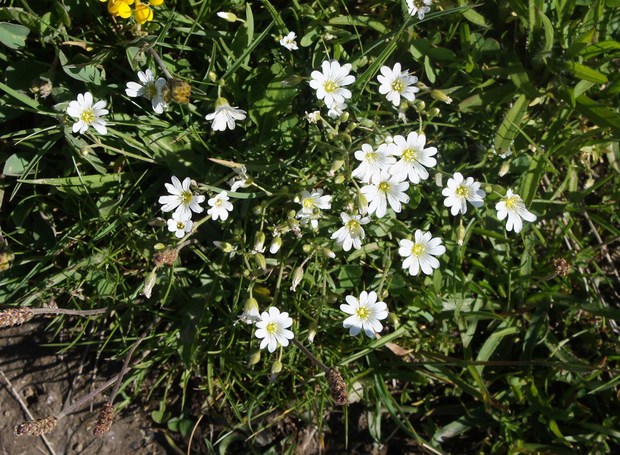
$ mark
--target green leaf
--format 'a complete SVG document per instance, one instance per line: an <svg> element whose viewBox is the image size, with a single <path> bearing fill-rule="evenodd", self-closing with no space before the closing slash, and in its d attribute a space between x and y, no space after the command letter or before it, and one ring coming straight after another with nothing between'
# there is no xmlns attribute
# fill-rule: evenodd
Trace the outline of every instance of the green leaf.
<svg viewBox="0 0 620 455"><path fill-rule="evenodd" d="M610 109L601 105L597 102L585 95L582 95L576 98L576 107L579 112L600 126L611 128L614 132L615 135L620 136L620 119L617 113Z"/></svg>
<svg viewBox="0 0 620 455"><path fill-rule="evenodd" d="M59 59L64 72L69 76L80 81L97 85L101 85L101 82L104 77L104 73L103 70L94 65L87 63L79 63L73 64L69 63L65 54L59 50L58 53Z"/></svg>
<svg viewBox="0 0 620 455"><path fill-rule="evenodd" d="M339 16L329 20L329 24L334 25L345 25L365 27L371 28L375 30L380 33L386 33L388 30L385 25L378 21L372 19L368 17L360 16Z"/></svg>
<svg viewBox="0 0 620 455"><path fill-rule="evenodd" d="M466 19L474 24L486 28L490 28L484 17L473 9L469 8L464 11L463 15Z"/></svg>
<svg viewBox="0 0 620 455"><path fill-rule="evenodd" d="M22 25L5 22L0 22L0 43L12 49L18 49L24 47L26 43L26 39L30 31L28 28Z"/></svg>
<svg viewBox="0 0 620 455"><path fill-rule="evenodd" d="M345 265L340 268L338 274L338 279L340 283L340 288L351 289L357 287L361 281L362 274L362 270L360 266L354 265Z"/></svg>
<svg viewBox="0 0 620 455"><path fill-rule="evenodd" d="M512 106L508 111L496 134L494 143L495 151L499 154L504 154L508 152L519 130L519 126L523 120L527 110L527 104L528 100L525 95L520 95Z"/></svg>
<svg viewBox="0 0 620 455"><path fill-rule="evenodd" d="M608 82L607 76L600 72L582 64L575 62L565 62L565 68L569 71L576 77L579 79L590 81L599 84L603 84Z"/></svg>
<svg viewBox="0 0 620 455"><path fill-rule="evenodd" d="M8 176L14 176L21 177L24 171L28 164L28 160L20 154L15 153L11 155L6 161L4 166L3 173Z"/></svg>

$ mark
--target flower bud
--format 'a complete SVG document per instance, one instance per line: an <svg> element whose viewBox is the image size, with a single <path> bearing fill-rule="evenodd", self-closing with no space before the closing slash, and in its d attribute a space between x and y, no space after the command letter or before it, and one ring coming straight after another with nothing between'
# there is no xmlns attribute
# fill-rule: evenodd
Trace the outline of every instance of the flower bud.
<svg viewBox="0 0 620 455"><path fill-rule="evenodd" d="M333 176L344 164L344 160L341 156L341 158L336 159L332 164L329 171L328 176Z"/></svg>
<svg viewBox="0 0 620 455"><path fill-rule="evenodd" d="M224 252L229 253L235 250L234 246L231 244L227 242L213 241L213 244L218 248Z"/></svg>
<svg viewBox="0 0 620 455"><path fill-rule="evenodd" d="M276 254L280 249L282 245L282 240L280 236L277 236L273 238L269 248L269 252L272 254Z"/></svg>
<svg viewBox="0 0 620 455"><path fill-rule="evenodd" d="M463 245L466 233L466 231L465 227L461 224L460 224L457 229L457 243L460 247L461 246Z"/></svg>
<svg viewBox="0 0 620 455"><path fill-rule="evenodd" d="M317 333L318 329L318 327L316 323L312 322L308 330L308 343L313 343L313 341Z"/></svg>
<svg viewBox="0 0 620 455"><path fill-rule="evenodd" d="M257 231L255 235L253 248L254 252L259 253L263 253L265 250L264 245L266 238L266 237L263 231Z"/></svg>
<svg viewBox="0 0 620 455"><path fill-rule="evenodd" d="M244 308L243 312L239 317L239 319L247 324L252 324L260 319L259 306L257 301L254 297L249 297L244 304Z"/></svg>
<svg viewBox="0 0 620 455"><path fill-rule="evenodd" d="M267 268L265 256L261 253L256 253L254 256L256 262L258 266L261 270L266 270Z"/></svg>
<svg viewBox="0 0 620 455"><path fill-rule="evenodd" d="M332 259L336 257L336 254L330 249L326 247L325 247L321 250L323 255L327 257Z"/></svg>
<svg viewBox="0 0 620 455"><path fill-rule="evenodd" d="M360 214L365 215L368 211L368 202L366 198L363 193L359 192L358 191L356 198L356 204Z"/></svg>
<svg viewBox="0 0 620 455"><path fill-rule="evenodd" d="M271 369L271 373L273 374L277 374L281 372L283 367L283 366L280 360L276 360L273 364Z"/></svg>
<svg viewBox="0 0 620 455"><path fill-rule="evenodd" d="M314 248L313 247L312 245L305 243L302 247L302 251L306 254L308 254L312 252Z"/></svg>
<svg viewBox="0 0 620 455"><path fill-rule="evenodd" d="M427 114L430 117L434 117L440 114L440 110L436 107L434 107L430 109Z"/></svg>
<svg viewBox="0 0 620 455"><path fill-rule="evenodd" d="M341 184L343 183L345 179L344 175L341 174L335 177L334 182L336 184Z"/></svg>
<svg viewBox="0 0 620 455"><path fill-rule="evenodd" d="M157 276L155 271L151 271L147 276L144 283L143 294L147 299L151 297L152 291L153 288L156 283Z"/></svg>
<svg viewBox="0 0 620 455"><path fill-rule="evenodd" d="M302 266L299 266L294 270L292 278L292 283L290 289L291 291L295 292L296 288L302 280L304 275L304 270Z"/></svg>
<svg viewBox="0 0 620 455"><path fill-rule="evenodd" d="M209 71L208 73L208 77L211 82L215 83L217 80L217 74L213 71Z"/></svg>
<svg viewBox="0 0 620 455"><path fill-rule="evenodd" d="M260 361L261 357L261 350L259 350L252 354L248 360L248 366L251 366L256 364Z"/></svg>
<svg viewBox="0 0 620 455"><path fill-rule="evenodd" d="M239 19L238 18L234 13L230 12L219 12L218 11L217 16L227 21L232 23L237 21Z"/></svg>
<svg viewBox="0 0 620 455"><path fill-rule="evenodd" d="M282 371L282 364L280 360L276 360L272 365L271 374L268 381L273 382L277 379L277 375Z"/></svg>
<svg viewBox="0 0 620 455"><path fill-rule="evenodd" d="M502 177L508 173L510 169L510 162L506 160L507 161L503 161L499 171L498 173L499 177Z"/></svg>
<svg viewBox="0 0 620 455"><path fill-rule="evenodd" d="M453 100L444 92L440 90L436 89L435 89L431 91L431 97L435 100L444 102L446 104L451 104Z"/></svg>

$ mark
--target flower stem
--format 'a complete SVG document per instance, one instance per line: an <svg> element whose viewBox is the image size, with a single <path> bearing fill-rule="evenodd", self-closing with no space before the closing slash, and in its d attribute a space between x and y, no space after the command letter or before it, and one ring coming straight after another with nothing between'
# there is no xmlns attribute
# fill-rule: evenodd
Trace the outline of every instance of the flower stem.
<svg viewBox="0 0 620 455"><path fill-rule="evenodd" d="M316 357L304 346L294 338L290 341L301 350L304 355L309 359L325 373L328 374L330 369L324 364Z"/></svg>

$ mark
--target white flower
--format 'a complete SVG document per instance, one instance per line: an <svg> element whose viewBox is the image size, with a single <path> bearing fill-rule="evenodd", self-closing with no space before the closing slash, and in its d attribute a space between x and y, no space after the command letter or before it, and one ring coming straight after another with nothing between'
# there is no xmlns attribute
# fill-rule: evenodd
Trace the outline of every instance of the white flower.
<svg viewBox="0 0 620 455"><path fill-rule="evenodd" d="M79 119L73 125L72 132L82 134L88 130L90 125L99 133L103 135L107 134L106 121L100 117L107 114L109 110L105 109L106 101L99 101L93 104L93 98L91 92L86 92L83 94L78 94L77 101L70 102L66 112L69 116Z"/></svg>
<svg viewBox="0 0 620 455"><path fill-rule="evenodd" d="M418 275L421 269L423 273L430 275L434 269L439 267L439 261L433 256L439 256L445 253L446 249L442 244L441 238L432 238L431 232L423 232L418 229L414 235L414 241L403 239L399 241L399 248L398 252L400 256L405 257L401 268L409 270L409 274L413 276Z"/></svg>
<svg viewBox="0 0 620 455"><path fill-rule="evenodd" d="M327 106L329 110L328 111L328 116L333 119L337 119L343 114L347 107L347 103L334 103L332 104Z"/></svg>
<svg viewBox="0 0 620 455"><path fill-rule="evenodd" d="M522 219L529 222L533 222L538 218L534 214L528 211L520 196L513 193L511 189L508 189L504 198L496 204L497 216L500 221L507 217L506 228L509 231L514 230L514 232L519 233L522 229L523 224Z"/></svg>
<svg viewBox="0 0 620 455"><path fill-rule="evenodd" d="M241 315L238 316L239 319L247 324L252 324L260 320L260 315L258 303L256 299L250 296L244 303L244 309Z"/></svg>
<svg viewBox="0 0 620 455"><path fill-rule="evenodd" d="M141 96L149 100L151 100L152 108L157 114L161 114L168 105L164 98L164 89L166 86L166 79L160 77L156 81L154 73L150 69L146 69L145 72L138 72L138 77L142 84L131 81L127 83L125 91L128 97L137 97Z"/></svg>
<svg viewBox="0 0 620 455"><path fill-rule="evenodd" d="M227 127L231 130L235 130L235 121L240 120L244 120L246 117L246 111L238 108L230 106L228 102L225 98L219 97L216 101L216 105L215 112L206 115L204 119L212 121L212 129L216 131L224 131Z"/></svg>
<svg viewBox="0 0 620 455"><path fill-rule="evenodd" d="M194 195L190 190L191 179L187 176L182 184L176 176L172 176L172 184L166 183L165 185L170 195L162 196L159 199L159 203L163 205L162 211L167 212L177 209L172 216L179 220L187 220L191 219L191 212L200 213L204 210L199 204L205 201L205 196L201 195Z"/></svg>
<svg viewBox="0 0 620 455"><path fill-rule="evenodd" d="M213 221L219 218L223 221L227 219L229 214L228 212L233 210L233 206L231 202L229 202L229 198L226 191L222 191L217 195L207 201L208 204L211 208L207 210L207 213L212 216Z"/></svg>
<svg viewBox="0 0 620 455"><path fill-rule="evenodd" d="M283 243L281 237L278 235L273 238L269 248L269 252L272 254L276 254L280 249Z"/></svg>
<svg viewBox="0 0 620 455"><path fill-rule="evenodd" d="M361 150L357 150L354 155L357 160L361 162L359 166L352 172L352 176L365 183L369 183L374 179L379 178L381 171L388 168L396 162L396 160L390 153L390 147L386 144L381 144L375 152L370 144L363 144Z"/></svg>
<svg viewBox="0 0 620 455"><path fill-rule="evenodd" d="M321 214L321 210L331 209L331 200L332 196L328 195L323 195L323 190L320 189L310 192L303 190L298 200L302 207L296 215L304 224L310 222L313 229L318 229L318 219L320 219Z"/></svg>
<svg viewBox="0 0 620 455"><path fill-rule="evenodd" d="M456 216L459 212L465 214L467 211L467 202L477 208L483 206L483 199L486 195L485 191L481 190L479 182L475 182L473 178L469 176L465 181L463 176L460 172L456 172L447 182L447 187L442 190L442 195L447 197L444 201L444 205L451 208L451 215Z"/></svg>
<svg viewBox="0 0 620 455"><path fill-rule="evenodd" d="M375 334L382 331L383 325L379 321L387 318L388 314L386 302L377 302L377 294L373 291L369 292L363 291L358 298L351 295L345 297L347 304L340 305L340 309L344 312L350 315L343 323L344 329L349 328L350 335L356 336L363 330L368 337L374 338Z"/></svg>
<svg viewBox="0 0 620 455"><path fill-rule="evenodd" d="M432 5L432 0L407 0L408 12L412 17L417 13L420 20L424 19L425 14L430 11L430 5Z"/></svg>
<svg viewBox="0 0 620 455"><path fill-rule="evenodd" d="M415 76L409 75L409 70L401 71L401 63L396 63L392 69L384 65L380 70L382 74L377 77L380 83L379 92L386 95L387 100L392 102L395 107L399 106L401 102L401 96L409 101L415 101L415 94L419 91L418 87L413 86L419 79Z"/></svg>
<svg viewBox="0 0 620 455"><path fill-rule="evenodd" d="M249 187L251 184L251 180L247 173L247 169L245 165L232 168L237 175L231 179L226 182L231 186L231 192L235 192L239 189Z"/></svg>
<svg viewBox="0 0 620 455"><path fill-rule="evenodd" d="M321 66L322 68L322 73L316 70L311 73L312 80L309 83L312 88L316 90L316 95L318 99L322 99L328 107L338 103L344 103L346 99L350 99L352 95L350 91L343 87L351 84L355 81L355 77L349 74L351 67L350 63L342 66L336 60L324 61Z"/></svg>
<svg viewBox="0 0 620 455"><path fill-rule="evenodd" d="M341 214L341 218L344 225L331 235L331 239L335 239L337 244L341 245L344 251L349 251L352 247L356 249L361 249L361 242L365 237L365 232L362 226L368 224L371 218L365 217L362 218L360 215L349 215L343 212Z"/></svg>
<svg viewBox="0 0 620 455"><path fill-rule="evenodd" d="M299 49L295 40L296 38L296 33L291 31L284 37L278 42L284 47L291 51Z"/></svg>
<svg viewBox="0 0 620 455"><path fill-rule="evenodd" d="M321 119L321 115L319 110L310 113L306 112L305 113L305 117L309 124L315 124Z"/></svg>
<svg viewBox="0 0 620 455"><path fill-rule="evenodd" d="M189 219L178 219L175 212L172 218L167 221L168 230L175 233L176 238L181 238L185 236L185 234L190 232L194 223Z"/></svg>
<svg viewBox="0 0 620 455"><path fill-rule="evenodd" d="M419 135L415 132L410 132L406 138L400 135L394 136L391 150L391 154L402 157L399 161L390 167L389 172L403 180L408 178L412 183L417 184L422 180L428 179L429 174L425 167L434 167L437 163L436 159L431 157L437 154L437 149L433 147L424 148L426 140L424 133Z"/></svg>
<svg viewBox="0 0 620 455"><path fill-rule="evenodd" d="M409 187L409 182L404 182L399 177L392 175L386 170L382 170L379 176L372 183L361 188L361 192L366 198L369 204L368 209L369 214L375 213L379 219L386 215L388 202L393 210L398 214L401 210L401 203L408 203L410 199L406 192Z"/></svg>
<svg viewBox="0 0 620 455"><path fill-rule="evenodd" d="M316 209L325 210L331 208L331 200L332 196L328 195L323 195L323 189L318 189L311 192L303 190L300 196L299 202L302 206L300 211L309 214L313 213Z"/></svg>
<svg viewBox="0 0 620 455"><path fill-rule="evenodd" d="M262 340L260 344L261 349L267 347L270 352L274 352L278 345L285 347L289 345L289 340L294 338L293 332L286 329L293 324L293 319L289 317L287 312L280 312L276 307L270 307L267 312L263 312L260 316L260 320L256 324L257 329L254 336Z"/></svg>

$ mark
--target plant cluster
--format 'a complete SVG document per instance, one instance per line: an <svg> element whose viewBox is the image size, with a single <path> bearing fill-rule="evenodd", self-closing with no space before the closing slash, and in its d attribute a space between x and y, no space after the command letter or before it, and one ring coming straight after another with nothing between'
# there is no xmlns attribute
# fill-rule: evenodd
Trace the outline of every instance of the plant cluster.
<svg viewBox="0 0 620 455"><path fill-rule="evenodd" d="M333 452L349 448L355 438L373 445L392 444L395 451L525 453L575 451L609 452L619 445L617 396L620 283L618 265L618 109L620 45L614 38L620 26L618 2L597 0L590 6L571 0L549 4L541 0L446 4L427 0L372 2L295 1L281 5L268 0L217 2L77 0L54 2L15 0L0 11L0 58L7 66L0 74L0 153L5 161L0 190L2 269L0 281L0 327L22 324L41 314L56 315L49 327L78 343L95 343L100 352L122 362L118 374L96 393L114 387L93 426L95 436L105 437L116 413L141 396L154 401L152 419L185 437L198 433L202 451L225 451L231 443L262 450L299 446L302 427L311 426ZM51 431L58 419L95 397L93 393L66 409L15 427L18 435L38 435ZM287 418L297 430L261 445L259 436ZM360 439L351 437L354 412L369 417ZM218 415L216 438L200 430L208 415Z"/></svg>

